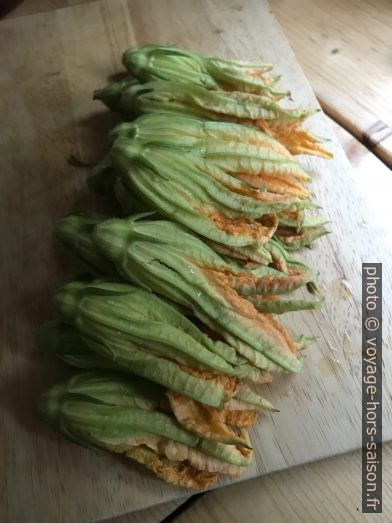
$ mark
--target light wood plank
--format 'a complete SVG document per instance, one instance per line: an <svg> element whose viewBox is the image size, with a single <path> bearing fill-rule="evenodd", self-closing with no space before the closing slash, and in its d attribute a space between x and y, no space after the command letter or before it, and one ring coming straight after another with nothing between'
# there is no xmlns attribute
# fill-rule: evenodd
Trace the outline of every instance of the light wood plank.
<svg viewBox="0 0 392 523"><path fill-rule="evenodd" d="M385 137L381 143L373 146L374 152L392 166L392 106L391 102L392 84L391 77L390 44L392 40L392 12L390 0L347 0L343 2L336 0L326 2L322 0L271 0L270 4L322 106L331 116L362 141L374 124L379 121L384 122L391 130L391 135L385 132L378 138Z"/></svg>
<svg viewBox="0 0 392 523"><path fill-rule="evenodd" d="M74 6L91 2L95 0L7 0L9 1L4 0L3 4L8 4L8 10L4 16L5 19L15 18L21 16L26 16L62 8Z"/></svg>
<svg viewBox="0 0 392 523"><path fill-rule="evenodd" d="M176 518L176 523L223 523L227 522L234 523L328 523L332 522L347 523L377 522L382 523L390 523L392 515L392 443L384 445L383 460L384 479L383 504L383 514L361 514L361 450L348 454L241 483L207 493L189 509ZM131 518L123 523L134 523Z"/></svg>
<svg viewBox="0 0 392 523"><path fill-rule="evenodd" d="M321 0L301 0L295 3L288 0L272 0L271 5L312 85L324 110L370 148L388 165L392 166L392 111L390 101L391 92L389 50L389 43L392 39L392 11L388 0L368 2L361 0L350 0L346 2L333 1L327 4ZM93 1L94 0L24 0L5 17L10 18ZM239 3L234 6L240 11L243 4Z"/></svg>
<svg viewBox="0 0 392 523"><path fill-rule="evenodd" d="M212 491L207 493L188 508L184 509L175 519L176 523L228 523L271 523L327 523L331 522L348 523L363 523L367 522L390 523L392 513L392 443L386 443L383 449L383 514L362 514L361 487L361 451L357 451L288 470ZM170 502L112 519L104 523L158 523L178 507L181 502Z"/></svg>
<svg viewBox="0 0 392 523"><path fill-rule="evenodd" d="M348 455L344 454L335 458L292 469L289 477L291 484L296 485L296 495L292 499L297 517L303 522L307 521L316 523L315 514L318 518L327 517L316 521L344 521L342 517L352 517L354 521L382 521L384 516L365 516L358 513L355 500L360 510L359 491L361 487L360 460L360 451ZM228 521L227 513L234 514L237 521L263 522L262 515L268 513L268 521L281 522L292 521L292 505L286 501L286 472L273 474L257 482L251 480L230 489L226 494L226 489L214 491L199 500L177 520L191 523L198 518L207 523L212 520L217 523ZM343 148L357 176L363 179L370 179L369 173L377 172L385 177L390 175L389 170L373 153L335 122L329 118L331 127ZM156 523L175 510L184 500L166 503L151 508L125 515L120 518L115 518L109 523ZM392 457L392 443L387 443L384 448L383 470L388 472L383 479L384 483L391 483ZM319 508L324 506L326 497L325 486L338 491L339 503L329 503L329 511L320 515ZM392 498L384 496L384 514L392 513ZM248 503L244 510L242 493L249 489L253 493L256 489L258 493L251 498L247 495ZM350 507L344 511L341 510L341 501L345 506L347 499L352 500ZM266 501L265 494L259 495L259 491L268 493ZM310 500L308 494L311 490L312 494ZM225 505L222 513L220 505ZM344 479L343 485L338 482ZM387 515L385 520L391 521Z"/></svg>
<svg viewBox="0 0 392 523"><path fill-rule="evenodd" d="M271 6L311 84L315 91L324 110L360 140L365 143L388 165L392 166L392 110L390 101L391 95L391 71L389 49L392 38L392 11L389 0L370 1L356 0L326 2L322 0L301 0L294 2L287 0L271 0ZM9 18L92 1L94 0L24 0L5 17ZM241 11L242 2L234 6ZM381 132L376 131L383 128Z"/></svg>
<svg viewBox="0 0 392 523"><path fill-rule="evenodd" d="M193 2L189 0L104 0L51 12L1 21L0 32L2 67L0 74L0 96L3 131L1 135L1 194L4 203L0 210L3 285L1 311L2 391L7 399L1 408L1 464L2 496L0 520L38 523L104 519L186 495L186 491L163 484L141 468L109 456L99 456L69 444L37 420L34 404L38 393L65 373L61 365L45 361L34 353L33 328L50 316L52 291L70 268L70 258L53 243L52 230L56 220L74 207L94 204L94 199L85 192L83 173L65 163L70 152L86 160L98 159L104 150L106 132L115 118L89 98L91 91L120 69L120 53L128 46L150 42L175 43L207 53L255 60L270 59L284 76L284 83L291 88L297 103L312 107L317 103L265 2L247 0L239 11L223 0ZM298 313L284 320L290 330L320 337L318 342L308 353L304 373L266 387L266 395L281 408L281 413L263 418L252 432L256 458L246 477L252 477L357 448L360 444L360 333L359 310L361 292L360 262L375 259L384 261L384 301L391 301L391 234L379 209L388 202L392 182L389 176L372 176L373 190L354 175L327 122L320 113L308 125L315 132L330 138L335 157L331 162L312 158L300 158L301 163L314 177L313 190L331 224L333 234L319 242L315 249L304 254L305 262L321 271L320 280L326 286L328 303L320 314ZM330 343L341 350L341 363L327 374L323 372L325 358L331 358ZM386 393L384 405L384 437L392 437L391 396ZM390 313L385 306L384 335L386 346L390 346ZM352 354L342 353L342 341L345 331L352 335ZM337 290L343 277L351 283L351 294L343 296ZM391 364L391 353L385 352L385 367ZM368 229L360 226L365 219Z"/></svg>
<svg viewBox="0 0 392 523"><path fill-rule="evenodd" d="M172 514L179 507L189 499L186 497L184 498L180 498L176 500L165 503L159 504L150 508L126 514L100 522L101 523L156 523L160 522L165 518ZM192 510L190 506L188 510Z"/></svg>

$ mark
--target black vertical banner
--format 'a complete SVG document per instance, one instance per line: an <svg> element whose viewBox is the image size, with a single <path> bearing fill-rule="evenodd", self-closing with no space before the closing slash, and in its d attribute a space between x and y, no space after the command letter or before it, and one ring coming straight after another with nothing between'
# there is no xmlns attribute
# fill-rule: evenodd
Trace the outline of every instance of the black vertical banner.
<svg viewBox="0 0 392 523"><path fill-rule="evenodd" d="M362 263L362 270L362 513L382 513L382 508L382 263Z"/></svg>

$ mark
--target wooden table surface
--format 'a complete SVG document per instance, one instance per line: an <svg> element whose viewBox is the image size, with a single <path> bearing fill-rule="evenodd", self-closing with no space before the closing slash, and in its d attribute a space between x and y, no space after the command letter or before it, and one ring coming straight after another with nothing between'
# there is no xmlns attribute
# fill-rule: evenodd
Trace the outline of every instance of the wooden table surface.
<svg viewBox="0 0 392 523"><path fill-rule="evenodd" d="M366 141L372 148L374 153L390 166L392 165L392 102L391 46L392 38L392 8L390 0L327 0L271 0L270 4L321 104L326 113L362 142ZM24 0L14 9L7 14L5 18L21 16L94 1L95 0ZM232 0L234 7L241 9L242 4L241 0Z"/></svg>
<svg viewBox="0 0 392 523"><path fill-rule="evenodd" d="M361 141L369 140L375 154L392 167L392 72L391 53L392 31L392 5L390 0L327 0L271 0L270 4L326 113Z"/></svg>
<svg viewBox="0 0 392 523"><path fill-rule="evenodd" d="M245 523L363 523L367 522L388 523L392 522L392 441L383 445L383 514L361 514L361 454L360 450L273 474L207 493L183 510L187 499L178 500L112 519L110 523L157 523L181 507L181 511L175 519L176 523ZM360 182L372 186L372 176L382 179L392 176L391 172L378 158L338 124L331 122L334 131L343 147ZM380 209L380 214L387 215L388 209Z"/></svg>
<svg viewBox="0 0 392 523"><path fill-rule="evenodd" d="M361 450L351 453L295 468L206 493L187 508L181 507L181 511L175 519L176 523L269 523L390 523L392 514L392 443L386 443L383 450L383 514L361 514ZM117 518L110 519L110 523L157 523L174 512L186 500L181 500L164 504Z"/></svg>
<svg viewBox="0 0 392 523"><path fill-rule="evenodd" d="M369 2L347 2L347 10L334 2L325 14L320 2L305 2L295 2L296 8L288 1L272 0L271 6L285 30L322 104L336 121L340 122L356 136L362 139L363 132L380 119L390 121L390 103L388 106L388 59L386 43L391 25L388 21L390 14L384 1L372 6ZM341 509L345 499L340 493L342 484L351 493L350 500L358 499L358 480L360 476L358 465L358 455L353 454L316 464L306 466L259 480L255 480L207 494L179 519L179 521L229 521L228 516L233 521L297 521L324 521L328 515L328 521L360 521L353 512L355 503L351 503L348 512ZM358 176L358 183L367 190L372 190L372 182L369 178L369 172L374 173L381 184L390 174L379 160L339 126L333 126ZM16 10L8 14L8 18L85 2L76 0L32 0L23 2ZM157 521L179 503L175 503L134 514L123 521ZM335 494L340 503L328 505L328 510L324 510L324 477L332 477L341 474L330 494ZM361 45L357 45L361 25L369 27L368 40L362 36ZM355 24L349 24L351 10L355 3L358 15ZM288 480L294 486L289 496L285 494ZM388 154L380 150L380 146L376 153L388 161ZM372 54L365 57L364 49L368 49L372 40ZM389 211L387 199L381 201L385 211ZM356 74L347 74L347 69L353 66ZM304 43L303 34L309 36L309 44ZM294 13L301 24L293 22ZM344 479L349 470L351 480ZM313 484L312 496L307 495ZM321 61L314 61L318 53ZM261 495L260 491L268 493L267 497ZM390 510L390 505L386 502L386 508ZM236 8L241 8L240 1Z"/></svg>

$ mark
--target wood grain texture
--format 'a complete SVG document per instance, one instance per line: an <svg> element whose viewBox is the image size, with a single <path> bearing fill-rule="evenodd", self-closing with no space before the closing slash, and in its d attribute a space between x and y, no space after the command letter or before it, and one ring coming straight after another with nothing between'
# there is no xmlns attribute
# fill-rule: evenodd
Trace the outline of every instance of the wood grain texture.
<svg viewBox="0 0 392 523"><path fill-rule="evenodd" d="M368 145L387 165L392 166L392 127L390 43L392 39L392 6L389 0L350 0L343 2L333 0L327 3L322 0L271 0L272 9L294 49L295 53L319 99L322 106L327 113L364 143ZM7 14L8 18L89 2L94 0L25 0ZM380 133L374 131L374 126L384 126L385 130ZM234 6L241 8L242 2Z"/></svg>
<svg viewBox="0 0 392 523"><path fill-rule="evenodd" d="M266 476L259 480L249 480L238 485L217 490L207 494L188 509L177 521L189 523L200 521L222 523L233 521L254 523L271 522L284 523L298 520L304 523L367 521L390 522L392 517L392 497L388 490L384 495L384 515L371 516L361 514L360 488L361 489L360 451L290 469L287 471ZM357 177L371 181L371 173L377 173L382 177L390 176L389 168L354 137L333 121L328 119L333 131L343 148ZM167 515L172 513L185 500L177 500L111 519L110 523L157 523ZM383 462L383 481L388 487L392 482L392 442L384 445ZM244 509L244 491L246 494L246 504ZM289 474L289 485L287 485L287 474ZM329 507L325 510L326 499ZM329 502L337 498L338 502ZM290 498L286 497L289 490Z"/></svg>
<svg viewBox="0 0 392 523"><path fill-rule="evenodd" d="M390 176L390 169L370 150L364 145L354 136L348 132L341 126L332 119L328 118L333 131L343 148L346 155L349 160L351 165L354 170L356 176L366 177L370 180L373 172L377 172L386 177Z"/></svg>
<svg viewBox="0 0 392 523"><path fill-rule="evenodd" d="M328 523L332 522L345 523L363 523L367 522L390 523L392 516L392 444L385 444L384 449L384 468L383 514L361 514L361 452L358 451L315 463L295 468L231 486L208 493L188 510L184 512L176 519L176 523L227 523ZM120 523L134 523L132 517Z"/></svg>
<svg viewBox="0 0 392 523"><path fill-rule="evenodd" d="M3 18L8 19L22 16L26 16L34 14L41 13L57 9L74 6L91 2L95 0L8 0L9 7Z"/></svg>
<svg viewBox="0 0 392 523"><path fill-rule="evenodd" d="M174 513L181 505L187 501L188 497L187 497L160 504L143 510L137 511L113 518L108 519L99 523L158 523ZM193 504L189 508L190 511L193 505ZM197 502L202 500L202 499L195 501Z"/></svg>
<svg viewBox="0 0 392 523"><path fill-rule="evenodd" d="M369 134L369 130L379 121L384 122L391 131L387 138L384 132L382 141L372 145L374 152L392 167L392 111L391 96L392 90L390 49L392 40L392 6L390 0L347 0L343 2L336 0L325 1L321 0L271 0L271 7L283 29L321 104L328 114L363 142Z"/></svg>
<svg viewBox="0 0 392 523"><path fill-rule="evenodd" d="M50 316L53 289L71 269L70 258L53 243L52 228L57 219L68 211L95 202L84 189L84 173L65 164L70 152L89 162L101 157L107 131L115 118L91 99L91 91L120 69L121 52L128 46L150 42L173 43L212 54L257 60L272 59L298 103L313 107L317 102L266 4L256 0L248 0L239 6L220 0L128 0L105 0L36 15L6 20L0 22L0 45L3 66L0 72L1 116L4 131L1 136L1 235L4 247L1 254L3 280L1 346L2 392L5 398L0 413L2 430L1 439L2 521L58 522L103 519L187 495L185 490L167 486L136 465L106 455L98 457L59 438L36 418L35 405L37 394L67 372L60 364L46 361L35 353L33 334L35 326ZM285 322L292 332L319 336L318 344L308 351L304 373L266 387L266 395L281 408L281 413L263 418L252 433L256 461L245 477L252 477L357 448L360 444L360 329L361 261L384 261L384 303L391 300L391 234L379 209L392 190L390 177L371 177L374 184L369 195L369 182L355 177L325 118L319 113L308 126L328 139L336 157L331 161L301 157L300 162L314 177L313 190L331 224L332 234L303 255L307 262L321 272L320 280L326 287L328 304L322 312L286 315ZM391 397L385 383L384 438L391 438ZM325 361L332 356L331 344L340 350L340 364L325 370ZM390 313L385 306L384 319L385 345L391 346ZM343 333L347 332L352 338L350 350L343 352ZM349 280L351 293L342 293L341 278ZM391 353L385 352L385 367L390 366Z"/></svg>
<svg viewBox="0 0 392 523"><path fill-rule="evenodd" d="M386 443L383 449L383 514L361 514L361 451L357 451L288 470L212 491L207 493L188 509L186 509L175 519L176 523L244 523L328 523L332 522L345 523L390 523L392 516L392 443ZM171 509L173 501L153 508L135 512L118 518L111 519L109 523L159 523L161 516Z"/></svg>

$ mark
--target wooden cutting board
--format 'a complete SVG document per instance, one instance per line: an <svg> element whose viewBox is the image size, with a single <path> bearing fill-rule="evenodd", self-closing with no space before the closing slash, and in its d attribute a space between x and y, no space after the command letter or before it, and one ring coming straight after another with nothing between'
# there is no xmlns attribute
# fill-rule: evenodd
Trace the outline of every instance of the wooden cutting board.
<svg viewBox="0 0 392 523"><path fill-rule="evenodd" d="M52 229L57 220L71 209L102 205L85 187L85 172L66 163L70 155L93 162L101 158L105 147L107 131L117 119L91 98L93 89L105 84L109 76L121 71L121 53L127 47L151 42L180 45L209 54L258 61L272 61L283 77L282 86L291 89L295 103L313 107L318 104L266 2L258 0L128 0L101 0L83 5L0 22L1 68L0 72L1 164L1 272L2 276L1 343L1 430L0 465L2 492L0 520L9 522L68 523L103 519L186 495L186 490L166 485L135 464L107 455L97 455L63 440L37 418L35 407L37 394L69 373L65 366L37 354L34 344L34 328L52 315L51 301L55 287L77 267L73 259L54 242ZM331 140L328 146L335 154L333 161L302 157L298 160L313 177L312 189L330 223L331 234L301 256L320 273L320 284L325 285L327 304L323 311L286 314L283 321L293 333L319 336L316 344L308 350L303 374L278 381L264 391L282 412L264 416L251 433L255 452L254 465L241 480L351 450L361 446L360 316L361 304L361 262L383 261L384 303L391 302L392 238L388 217L392 181L369 174L368 178L356 179L324 116L318 113L307 125L312 131ZM392 427L390 383L384 381L384 439L391 439ZM384 306L384 367L391 365L391 312Z"/></svg>

